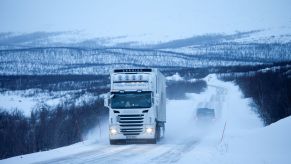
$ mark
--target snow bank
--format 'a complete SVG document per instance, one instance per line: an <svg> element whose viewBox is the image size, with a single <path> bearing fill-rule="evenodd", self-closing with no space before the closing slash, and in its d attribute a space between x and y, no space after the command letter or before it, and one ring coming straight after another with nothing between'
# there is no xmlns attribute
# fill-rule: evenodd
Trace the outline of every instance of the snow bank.
<svg viewBox="0 0 291 164"><path fill-rule="evenodd" d="M17 163L25 164L34 163L53 159L76 154L80 152L86 152L94 150L102 149L103 145L92 143L92 141L84 141L86 142L81 142L68 146L55 149L51 151L46 151L35 153L24 155L17 156L12 158L9 158L5 160L0 161L1 164L19 164Z"/></svg>
<svg viewBox="0 0 291 164"><path fill-rule="evenodd" d="M234 164L232 163L241 164L247 163L252 164L278 163L282 164L289 163L291 160L290 152L291 154L291 143L290 139L291 135L290 129L291 121L291 117L286 118L268 126L264 127L262 122L249 105L250 101L249 99L244 99L242 94L237 86L232 83L225 83L217 79L216 75L209 75L203 80L206 80L210 86L225 88L227 92L224 99L222 106L223 111L222 111L220 120L217 123L201 141L196 148L186 154L179 163L190 163L194 162L198 164L201 163L205 164L209 163ZM225 130L223 130L225 125Z"/></svg>
<svg viewBox="0 0 291 164"><path fill-rule="evenodd" d="M284 164L290 163L291 159L291 139L290 141L291 136L291 132L290 128L291 122L291 116L281 120L266 127L255 130L253 130L236 135L232 136L227 136L224 144L227 145L227 149L225 153L224 161L229 163L235 159L237 162L235 163L252 163L256 164L261 163L277 163Z"/></svg>

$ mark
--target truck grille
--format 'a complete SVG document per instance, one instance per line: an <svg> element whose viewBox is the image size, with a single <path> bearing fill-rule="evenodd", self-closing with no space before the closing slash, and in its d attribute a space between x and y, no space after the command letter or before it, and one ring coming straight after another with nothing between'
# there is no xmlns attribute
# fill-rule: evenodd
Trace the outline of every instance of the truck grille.
<svg viewBox="0 0 291 164"><path fill-rule="evenodd" d="M139 135L143 130L144 115L142 114L136 114L134 115L118 115L118 120L120 128L120 132L127 136L130 135Z"/></svg>

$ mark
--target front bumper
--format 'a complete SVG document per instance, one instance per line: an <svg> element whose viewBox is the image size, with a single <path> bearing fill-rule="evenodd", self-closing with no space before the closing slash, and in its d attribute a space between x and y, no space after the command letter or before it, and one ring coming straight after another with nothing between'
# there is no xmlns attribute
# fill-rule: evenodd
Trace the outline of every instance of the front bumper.
<svg viewBox="0 0 291 164"><path fill-rule="evenodd" d="M154 139L117 139L113 140L110 140L110 144L114 145L123 144L156 144L156 140Z"/></svg>
<svg viewBox="0 0 291 164"><path fill-rule="evenodd" d="M119 130L121 129L115 126L110 128L109 129L109 139L112 140L137 140L141 139L139 140L146 139L155 139L155 129L151 132L150 133L146 132L146 128L148 127L152 127L153 126L148 126L144 127L141 133L137 135L125 135ZM110 132L112 128L115 128L117 132L114 134L113 134Z"/></svg>

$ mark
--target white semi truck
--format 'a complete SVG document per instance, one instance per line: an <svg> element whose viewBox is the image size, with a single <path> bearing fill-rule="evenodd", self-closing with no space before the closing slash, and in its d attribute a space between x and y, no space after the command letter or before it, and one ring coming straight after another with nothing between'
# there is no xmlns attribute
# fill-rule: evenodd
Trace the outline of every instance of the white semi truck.
<svg viewBox="0 0 291 164"><path fill-rule="evenodd" d="M110 76L111 86L110 91L105 98L104 105L109 108L109 134L110 144L143 143L151 143L155 144L160 138L164 137L165 132L166 114L166 93L165 78L161 72L156 69L116 69L111 72Z"/></svg>

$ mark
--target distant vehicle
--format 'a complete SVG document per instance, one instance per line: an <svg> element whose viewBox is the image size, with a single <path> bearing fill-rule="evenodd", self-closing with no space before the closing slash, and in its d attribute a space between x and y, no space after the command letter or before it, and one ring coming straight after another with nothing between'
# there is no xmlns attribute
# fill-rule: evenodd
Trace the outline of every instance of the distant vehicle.
<svg viewBox="0 0 291 164"><path fill-rule="evenodd" d="M198 108L196 112L196 119L199 120L207 120L205 121L210 120L215 120L215 111L214 109L206 108Z"/></svg>
<svg viewBox="0 0 291 164"><path fill-rule="evenodd" d="M164 136L166 117L166 91L165 78L161 72L156 69L116 69L111 72L111 86L110 91L107 95L104 102L105 106L109 108L109 136L110 144L129 143L139 143L143 142L155 144L158 140Z"/></svg>

